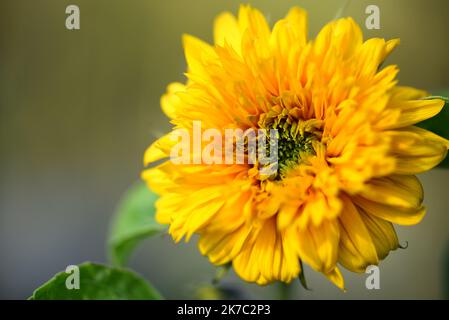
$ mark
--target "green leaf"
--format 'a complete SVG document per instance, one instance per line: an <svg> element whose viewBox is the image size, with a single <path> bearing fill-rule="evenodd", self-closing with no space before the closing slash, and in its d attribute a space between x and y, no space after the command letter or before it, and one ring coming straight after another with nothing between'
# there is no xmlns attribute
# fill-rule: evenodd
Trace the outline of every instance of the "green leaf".
<svg viewBox="0 0 449 320"><path fill-rule="evenodd" d="M120 203L113 223L109 237L108 244L112 263L117 266L121 266L125 265L131 253L140 241L146 238L157 234L165 230L166 227L156 222L155 217L155 208L154 204L158 196L151 192L144 183L139 182L127 191Z"/></svg>
<svg viewBox="0 0 449 320"><path fill-rule="evenodd" d="M87 262L79 265L79 289L67 286L66 281L70 286L77 282L73 280L76 275L76 271L67 272L64 271L57 274L46 283L34 291L33 295L28 299L33 300L153 300L162 299L161 295L140 276L129 270L109 267L102 265Z"/></svg>
<svg viewBox="0 0 449 320"><path fill-rule="evenodd" d="M444 100L446 103L442 110L439 114L432 118L424 121L416 125L422 128L433 132L449 140L449 104L448 102L449 90L438 92L435 96L427 97L430 98L436 98ZM442 167L449 168L449 157L445 157L447 158L439 165Z"/></svg>
<svg viewBox="0 0 449 320"><path fill-rule="evenodd" d="M299 275L299 280L303 288L307 290L307 291L311 291L308 286L306 280L305 276L304 271L303 265L301 259L300 261L301 273Z"/></svg>

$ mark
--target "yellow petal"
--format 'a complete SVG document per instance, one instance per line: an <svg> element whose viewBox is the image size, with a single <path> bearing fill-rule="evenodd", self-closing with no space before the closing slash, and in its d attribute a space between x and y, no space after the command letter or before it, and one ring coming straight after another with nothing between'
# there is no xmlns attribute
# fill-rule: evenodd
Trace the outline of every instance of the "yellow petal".
<svg viewBox="0 0 449 320"><path fill-rule="evenodd" d="M408 127L399 130L387 131L386 133L391 139L391 154L395 156L396 160L396 173L401 174L415 174L427 171L438 165L446 157L449 141L434 134L426 130L415 127Z"/></svg>
<svg viewBox="0 0 449 320"><path fill-rule="evenodd" d="M447 149L446 145L445 145L442 137L440 142L436 137L434 139L426 137L427 130L419 131L415 129L405 129L403 130L397 130L384 132L391 138L391 153L399 157L405 157L409 158L414 157L432 157L444 154ZM413 162L413 159L409 160Z"/></svg>
<svg viewBox="0 0 449 320"><path fill-rule="evenodd" d="M213 233L217 233L217 234L225 232L228 233L232 232L240 227L245 221L246 217L245 215L251 215L245 212L246 211L253 206L252 201L252 192L250 191L243 192L236 186L234 194L228 197L226 203L220 211L211 222L208 227L208 231L206 232Z"/></svg>
<svg viewBox="0 0 449 320"><path fill-rule="evenodd" d="M275 251L282 249L275 245L277 241L276 229L274 219L269 219L271 220L266 221L256 240L253 250L253 254L258 257L258 261L256 262L260 267L260 272L262 277L269 281L275 278L274 273L280 274L278 270L274 270ZM278 269L280 264L280 257L283 255L280 251L276 260L279 261Z"/></svg>
<svg viewBox="0 0 449 320"><path fill-rule="evenodd" d="M289 282L295 278L302 272L301 267L298 256L296 252L289 243L289 239L286 234L286 232L282 232L280 237L277 238L277 245L281 246L283 250L282 249L283 256L282 254L283 260L280 262L281 266L277 268L280 269L280 274L278 275L275 274L276 279L283 278L285 282ZM276 271L276 266L274 266L274 270ZM275 258L277 257L275 252Z"/></svg>
<svg viewBox="0 0 449 320"><path fill-rule="evenodd" d="M196 232L200 231L219 211L224 204L225 200L223 198L223 186L214 186L207 188L203 188L190 193L188 196L188 202L186 203L187 196L184 194L184 205L174 212L171 216L172 220L170 225L169 232L173 237L176 242L178 242L186 235L186 241L189 241L190 237ZM156 204L157 213L156 218L163 212L168 209L164 208L164 205L169 206L168 202L158 201Z"/></svg>
<svg viewBox="0 0 449 320"><path fill-rule="evenodd" d="M418 223L422 220L426 213L426 209L422 206L415 208L408 208L393 206L388 205L373 201L368 200L362 197L354 197L354 201L358 207L360 207L365 211L370 214L399 225L414 225Z"/></svg>
<svg viewBox="0 0 449 320"><path fill-rule="evenodd" d="M302 229L310 222L312 222L314 226L320 226L325 219L331 219L336 217L340 213L341 207L341 202L337 196L333 195L326 195L321 192L315 192L315 194L309 197L305 205L302 213L299 217L298 221Z"/></svg>
<svg viewBox="0 0 449 320"><path fill-rule="evenodd" d="M307 41L308 25L308 19L306 11L298 7L293 7L288 13L285 19L288 23L290 28L290 32L294 33L294 39L300 43L305 45Z"/></svg>
<svg viewBox="0 0 449 320"><path fill-rule="evenodd" d="M208 69L207 70L208 65L217 59L217 55L211 46L205 42L197 38L190 35L183 35L183 44L186 58L190 73L202 76L206 76Z"/></svg>
<svg viewBox="0 0 449 320"><path fill-rule="evenodd" d="M336 267L335 269L325 275L327 279L333 283L339 288L344 291L346 291L344 285L344 279L342 274L340 270Z"/></svg>
<svg viewBox="0 0 449 320"><path fill-rule="evenodd" d="M250 233L251 229L246 226L241 226L239 229L229 233L209 232L205 232L201 234L198 244L200 251L203 255L207 255L212 264L219 265L226 264L236 257L241 251Z"/></svg>
<svg viewBox="0 0 449 320"><path fill-rule="evenodd" d="M258 10L253 8L248 5L241 5L238 16L238 24L242 35L246 31L254 37L263 39L268 40L270 33L270 29L266 20L262 13Z"/></svg>
<svg viewBox="0 0 449 320"><path fill-rule="evenodd" d="M259 231L253 229L252 233L245 242L244 246L236 258L233 259L233 266L236 273L243 279L250 282L256 282L261 285L269 283L273 281L278 280L285 282L290 282L297 277L300 271L299 261L295 253L286 246L283 245L284 239L277 231L275 224L275 218L264 221Z"/></svg>
<svg viewBox="0 0 449 320"><path fill-rule="evenodd" d="M283 230L290 226L291 224L297 216L298 211L299 207L299 204L295 204L285 203L287 204L283 204L279 211L277 215L277 225L279 230Z"/></svg>
<svg viewBox="0 0 449 320"><path fill-rule="evenodd" d="M395 86L395 87L391 89L391 100L394 101L415 100L417 100L425 97L429 95L426 91L420 90L412 87L402 86Z"/></svg>
<svg viewBox="0 0 449 320"><path fill-rule="evenodd" d="M362 45L363 39L362 31L355 21L351 18L343 18L329 23L320 31L314 42L314 52L319 55L324 55L329 49L337 51L343 58L347 58L353 55L360 47Z"/></svg>
<svg viewBox="0 0 449 320"><path fill-rule="evenodd" d="M442 144L448 148L449 148L449 140L446 139L432 132L415 126L405 128L400 130L407 130L407 131L415 133L428 140L433 142L437 142Z"/></svg>
<svg viewBox="0 0 449 320"><path fill-rule="evenodd" d="M340 234L340 230L337 221L328 220L323 222L319 227L310 226L305 230L296 230L297 234L297 248L300 259L309 265L315 270L320 272L327 273L333 270L337 261L338 255L338 247Z"/></svg>
<svg viewBox="0 0 449 320"><path fill-rule="evenodd" d="M374 244L379 260L383 259L387 256L390 251L397 249L399 245L397 236L392 224L389 222L379 218L373 215L368 214L359 210L362 219L370 234Z"/></svg>
<svg viewBox="0 0 449 320"><path fill-rule="evenodd" d="M344 196L344 207L341 215L339 219L341 227L340 236L340 244L338 262L349 270L355 272L364 272L367 266L375 264L378 264L378 260L377 253L369 232L362 219L358 211L350 199Z"/></svg>
<svg viewBox="0 0 449 320"><path fill-rule="evenodd" d="M361 47L357 59L358 67L358 71L361 75L368 76L366 75L372 76L378 72L379 72L379 66L383 63L386 58L391 52L399 43L399 39L391 40L387 42L383 39L377 38L371 38L364 42Z"/></svg>
<svg viewBox="0 0 449 320"><path fill-rule="evenodd" d="M147 169L142 172L141 177L144 181L146 181L151 190L160 195L164 194L168 190L176 184L171 178L164 170L166 168L173 168L173 163L167 161L153 168Z"/></svg>
<svg viewBox="0 0 449 320"><path fill-rule="evenodd" d="M156 202L156 206L157 210L156 217L157 222L161 224L170 224L174 220L174 216L178 215L185 201L185 197L181 196L182 195L172 193L168 193L161 196Z"/></svg>
<svg viewBox="0 0 449 320"><path fill-rule="evenodd" d="M223 207L225 200L218 197L204 204L202 204L191 208L191 213L184 223L183 227L186 231L186 241L188 241L193 234L197 232L207 224L219 211Z"/></svg>
<svg viewBox="0 0 449 320"><path fill-rule="evenodd" d="M258 263L258 258L253 252L253 243L248 243L240 253L233 261L233 267L237 275L246 281L251 282L256 282L260 277L260 271Z"/></svg>
<svg viewBox="0 0 449 320"><path fill-rule="evenodd" d="M170 157L170 153L173 146L174 146L178 143L178 139L174 136L174 131L173 131L163 136L151 144L146 150L144 154L144 167L156 161L166 158Z"/></svg>
<svg viewBox="0 0 449 320"><path fill-rule="evenodd" d="M384 59L389 55L390 55L393 50L400 44L400 39L391 39L386 42L385 55Z"/></svg>
<svg viewBox="0 0 449 320"><path fill-rule="evenodd" d="M388 177L373 179L366 184L364 188L360 193L361 196L369 200L386 204L392 206L407 208L415 208L420 207L423 199L423 192L422 185L416 177L412 175L392 175Z"/></svg>
<svg viewBox="0 0 449 320"><path fill-rule="evenodd" d="M425 172L435 167L444 160L445 156L446 158L447 150L438 155L426 157L406 158L399 158L397 162L395 172L399 174L416 174Z"/></svg>
<svg viewBox="0 0 449 320"><path fill-rule="evenodd" d="M214 41L216 45L223 46L226 44L230 45L237 53L241 53L241 33L238 24L237 19L232 14L228 12L224 12L218 16L215 20L214 25Z"/></svg>
<svg viewBox="0 0 449 320"><path fill-rule="evenodd" d="M437 99L433 99L431 100L417 100L396 102L388 107L392 108L396 108L401 111L401 113L396 123L388 128L392 129L404 127L415 124L424 120L431 118L439 113L442 109L445 104L443 100Z"/></svg>
<svg viewBox="0 0 449 320"><path fill-rule="evenodd" d="M161 99L161 105L162 109L167 116L173 120L176 116L176 112L181 104L181 100L180 99L177 95L178 92L183 92L186 90L186 86L183 84L176 82L170 84L167 88L167 93L162 96Z"/></svg>
<svg viewBox="0 0 449 320"><path fill-rule="evenodd" d="M288 54L293 45L298 45L303 48L307 42L307 13L301 9L296 7L291 9L285 19L279 20L275 25L271 34L270 43L273 49L279 51L281 54L282 59L288 60Z"/></svg>

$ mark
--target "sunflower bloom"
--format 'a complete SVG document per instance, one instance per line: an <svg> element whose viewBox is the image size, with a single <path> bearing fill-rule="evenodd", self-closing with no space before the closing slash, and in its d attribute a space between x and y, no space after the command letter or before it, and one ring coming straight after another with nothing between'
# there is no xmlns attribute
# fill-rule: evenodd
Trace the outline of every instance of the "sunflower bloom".
<svg viewBox="0 0 449 320"><path fill-rule="evenodd" d="M335 20L326 25L313 41L307 38L307 13L299 8L294 8L271 29L260 12L248 6L242 6L237 17L225 12L216 18L214 28L214 45L210 45L194 37L186 35L183 40L188 67L186 83L171 83L161 101L162 109L176 129L181 128L193 132L193 121L201 121L203 129L214 128L223 133L228 128L251 129L276 129L279 133L279 170L273 175L261 174L261 164L176 164L167 159L174 144L172 132L153 143L145 153L143 178L160 197L156 204L158 222L170 225L169 232L175 241L188 240L194 234L199 235L199 250L215 265L231 264L238 275L246 281L266 284L275 281L289 282L301 275L303 262L320 272L341 289L345 286L339 267L355 272L364 272L367 266L377 264L399 246L393 224L412 225L419 223L425 214L422 186L415 175L430 170L446 157L449 141L413 125L440 113L445 101L437 99L422 99L429 95L422 90L397 85L398 68L393 65L381 67L387 57L399 43L398 39L388 41L378 38L364 40L360 27L350 18ZM164 158L162 164L148 166Z"/></svg>

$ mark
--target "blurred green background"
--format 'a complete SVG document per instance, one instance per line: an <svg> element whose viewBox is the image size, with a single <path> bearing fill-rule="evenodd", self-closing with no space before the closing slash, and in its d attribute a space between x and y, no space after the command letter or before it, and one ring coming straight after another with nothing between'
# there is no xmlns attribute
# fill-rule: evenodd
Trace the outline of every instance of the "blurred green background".
<svg viewBox="0 0 449 320"><path fill-rule="evenodd" d="M181 40L183 32L211 41L213 18L223 10L237 11L240 1L228 0L70 0L1 0L0 5L0 244L0 299L27 298L34 289L66 266L87 260L105 261L105 241L111 215L123 191L140 176L143 150L157 137L169 129L168 121L159 109L159 98L169 82L183 80L185 68ZM449 204L447 193L449 186L449 171L438 169L422 176L429 213L420 226L399 229L400 241L409 243L408 249L393 252L381 268L381 290L369 291L364 287L366 275L351 275L345 272L348 293L342 293L321 276L306 269L311 292L296 290L295 295L302 298L443 298L442 263L445 246L449 236ZM401 45L388 62L399 64L401 71L399 77L401 83L431 90L449 88L449 2L444 0L353 1L345 12L360 23L367 37L401 38ZM189 298L199 283L208 283L215 269L199 254L194 243L175 246L169 237L148 240L133 256L131 266L152 281L167 298ZM313 1L261 0L248 2L261 9L272 23L283 16L293 5L301 5L309 11L310 36L314 36L323 25L334 17L344 0ZM232 275L224 280L227 285L242 290L245 297L276 298L273 286L263 288L245 284ZM381 10L381 30L369 31L364 28L365 9L368 4L378 4ZM70 31L65 28L65 7L70 4L78 5L81 12L81 30Z"/></svg>

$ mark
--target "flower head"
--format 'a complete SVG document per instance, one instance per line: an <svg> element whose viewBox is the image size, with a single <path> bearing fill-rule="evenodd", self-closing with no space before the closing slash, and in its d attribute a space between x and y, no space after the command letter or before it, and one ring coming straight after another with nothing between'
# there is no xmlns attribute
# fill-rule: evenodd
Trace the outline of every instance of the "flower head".
<svg viewBox="0 0 449 320"><path fill-rule="evenodd" d="M223 13L215 20L213 46L191 36L184 36L183 40L188 68L186 84L172 83L161 100L162 108L176 128L193 132L193 121L201 121L203 128L213 128L221 132L231 128L247 129L277 129L278 169L275 173L262 174L263 164L254 164L176 164L168 160L143 172L143 177L160 197L156 205L158 222L170 225L169 232L176 241L199 234L199 250L216 266L231 263L237 274L246 281L264 284L277 280L289 283L301 273L301 261L322 273L340 288L345 287L339 265L355 272L364 272L367 266L377 264L399 246L393 224L410 225L418 223L424 216L422 187L415 175L433 168L446 156L449 141L413 125L439 113L445 103L440 99L425 100L426 92L397 85L396 77L398 70L396 66L380 67L400 41L375 38L364 41L360 27L350 18L335 20L326 25L313 41L307 39L307 14L302 9L294 8L271 29L260 12L248 6L241 6L237 19L231 13ZM170 156L170 150L176 142L172 137L174 131L154 142L145 153L145 166Z"/></svg>

